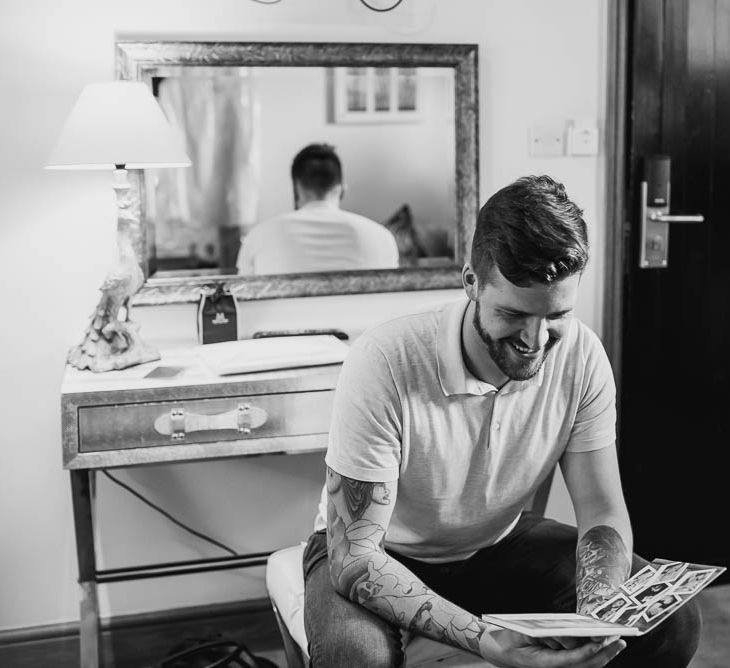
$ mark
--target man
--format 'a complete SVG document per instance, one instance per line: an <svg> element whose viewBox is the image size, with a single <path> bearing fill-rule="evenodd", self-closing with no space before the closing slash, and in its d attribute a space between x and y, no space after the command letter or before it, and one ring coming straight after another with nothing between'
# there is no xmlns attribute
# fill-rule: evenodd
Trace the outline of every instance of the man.
<svg viewBox="0 0 730 668"><path fill-rule="evenodd" d="M333 148L326 144L311 144L302 149L294 158L291 169L295 210L256 225L243 240L237 265L240 274L268 274L395 268L399 265L398 251L394 237L384 226L363 216L341 209L340 204L344 194L341 163Z"/></svg>
<svg viewBox="0 0 730 668"><path fill-rule="evenodd" d="M326 502L305 551L305 624L313 666L401 666L403 659L399 629L406 629L471 651L500 666L592 667L605 666L687 666L698 644L698 610L689 603L649 634L628 640L537 639L483 624L480 614L519 612L589 612L610 599L627 577L647 563L633 554L631 528L620 485L615 446L615 389L609 363L597 336L572 316L580 278L588 258L586 226L579 208L569 200L562 185L545 176L523 178L497 192L479 212L469 261L462 270L467 299L434 311L407 316L371 329L356 341L342 369L336 395L327 456ZM578 529L522 511L537 488L558 462L575 508Z"/></svg>

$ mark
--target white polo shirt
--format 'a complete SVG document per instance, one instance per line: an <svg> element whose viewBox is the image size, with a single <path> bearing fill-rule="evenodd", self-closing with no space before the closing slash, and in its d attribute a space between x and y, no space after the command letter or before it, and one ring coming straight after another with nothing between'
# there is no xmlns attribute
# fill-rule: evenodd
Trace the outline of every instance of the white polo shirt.
<svg viewBox="0 0 730 668"><path fill-rule="evenodd" d="M526 381L509 381L499 390L473 376L466 367L461 350L461 328L468 301L464 299L429 312L406 316L373 328L356 340L343 366L336 391L326 462L338 474L372 483L399 480L397 497L385 542L387 547L410 557L433 563L466 559L479 549L497 542L511 530L526 504L565 451L589 451L614 445L615 439L615 387L609 362L597 335L574 317L562 339L554 346L538 374ZM324 489L315 531L326 527L326 493Z"/></svg>
<svg viewBox="0 0 730 668"><path fill-rule="evenodd" d="M368 218L339 208L335 201L311 201L299 209L257 224L243 239L237 264L239 273L246 275L398 268L399 264L399 255L395 239L391 232L382 225Z"/></svg>

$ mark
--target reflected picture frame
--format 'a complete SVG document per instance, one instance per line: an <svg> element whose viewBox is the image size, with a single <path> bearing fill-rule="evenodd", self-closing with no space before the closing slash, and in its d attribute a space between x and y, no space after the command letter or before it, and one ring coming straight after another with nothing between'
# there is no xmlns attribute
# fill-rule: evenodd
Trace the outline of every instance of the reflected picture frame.
<svg viewBox="0 0 730 668"><path fill-rule="evenodd" d="M418 69L414 67L336 67L332 69L333 81L330 91L333 97L330 104L334 112L334 122L339 124L348 123L414 123L420 121L419 78Z"/></svg>

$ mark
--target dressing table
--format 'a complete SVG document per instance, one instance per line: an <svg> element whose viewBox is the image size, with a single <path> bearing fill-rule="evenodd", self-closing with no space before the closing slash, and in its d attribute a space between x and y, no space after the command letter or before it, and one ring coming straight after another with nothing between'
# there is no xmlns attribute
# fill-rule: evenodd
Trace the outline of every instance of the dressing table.
<svg viewBox="0 0 730 668"><path fill-rule="evenodd" d="M215 375L200 356L200 346L164 350L160 360L122 370L98 374L67 367L62 385L63 466L70 471L81 597L80 613L81 666L91 668L99 666L99 612L97 592L98 584L265 564L268 553L98 570L94 546L95 472L108 468L186 462L277 453L294 454L325 450L332 400L340 364L223 376ZM176 375L165 379L166 370Z"/></svg>

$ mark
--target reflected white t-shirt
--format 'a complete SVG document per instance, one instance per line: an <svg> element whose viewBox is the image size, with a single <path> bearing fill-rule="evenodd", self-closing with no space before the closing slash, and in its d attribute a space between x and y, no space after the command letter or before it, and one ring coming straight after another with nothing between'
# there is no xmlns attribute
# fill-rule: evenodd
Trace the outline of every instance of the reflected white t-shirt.
<svg viewBox="0 0 730 668"><path fill-rule="evenodd" d="M356 339L343 365L336 389L326 462L331 469L353 479L374 482L398 480L397 498L385 539L386 546L403 555L433 563L465 559L478 550L498 541L511 530L525 506L565 451L582 452L613 446L615 439L615 386L609 361L597 335L574 317L565 335L550 352L539 373L526 381L509 381L499 390L473 376L464 363L461 346L461 328L468 301L460 300L435 310L403 317L373 328ZM326 493L324 489L314 530L326 527Z"/></svg>
<svg viewBox="0 0 730 668"><path fill-rule="evenodd" d="M308 203L296 210L257 224L244 238L238 260L238 270L240 274L269 274L397 268L399 263L398 251L395 239L389 230L371 219L339 208L336 202L322 200Z"/></svg>

